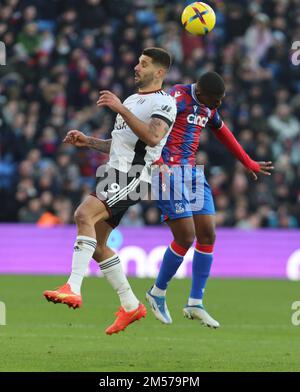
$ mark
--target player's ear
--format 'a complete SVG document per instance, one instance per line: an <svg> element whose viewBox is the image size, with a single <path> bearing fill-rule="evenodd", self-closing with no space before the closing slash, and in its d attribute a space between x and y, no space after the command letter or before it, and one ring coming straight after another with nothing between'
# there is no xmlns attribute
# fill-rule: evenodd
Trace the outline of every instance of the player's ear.
<svg viewBox="0 0 300 392"><path fill-rule="evenodd" d="M166 74L166 70L163 68L159 68L157 71L156 76L157 74L157 78L161 79L165 77Z"/></svg>

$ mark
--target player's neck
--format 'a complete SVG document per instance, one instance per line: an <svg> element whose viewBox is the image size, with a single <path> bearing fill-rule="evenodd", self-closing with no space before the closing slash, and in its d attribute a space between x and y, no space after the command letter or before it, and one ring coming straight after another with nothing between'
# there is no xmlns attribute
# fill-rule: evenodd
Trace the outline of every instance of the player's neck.
<svg viewBox="0 0 300 392"><path fill-rule="evenodd" d="M139 88L138 91L139 94L147 94L152 93L158 91L160 91L162 88L162 83L152 83L147 86Z"/></svg>

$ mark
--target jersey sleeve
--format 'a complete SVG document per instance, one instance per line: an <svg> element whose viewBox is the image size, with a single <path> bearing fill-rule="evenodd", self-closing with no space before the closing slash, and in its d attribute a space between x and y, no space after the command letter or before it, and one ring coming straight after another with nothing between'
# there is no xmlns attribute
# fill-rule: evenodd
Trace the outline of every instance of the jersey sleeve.
<svg viewBox="0 0 300 392"><path fill-rule="evenodd" d="M177 109L177 113L179 113L183 111L185 107L185 92L182 87L182 85L175 85L169 89L168 94L175 98L176 102Z"/></svg>
<svg viewBox="0 0 300 392"><path fill-rule="evenodd" d="M167 123L169 127L171 127L175 121L177 112L176 103L175 99L169 95L157 95L154 100L153 107L151 115L151 117L159 118L163 120Z"/></svg>
<svg viewBox="0 0 300 392"><path fill-rule="evenodd" d="M213 130L217 130L221 128L223 124L223 122L217 110L213 110L210 118L207 124L207 126L213 129Z"/></svg>
<svg viewBox="0 0 300 392"><path fill-rule="evenodd" d="M176 96L176 92L179 91L179 86L177 85L175 85L168 90L168 94L174 97Z"/></svg>

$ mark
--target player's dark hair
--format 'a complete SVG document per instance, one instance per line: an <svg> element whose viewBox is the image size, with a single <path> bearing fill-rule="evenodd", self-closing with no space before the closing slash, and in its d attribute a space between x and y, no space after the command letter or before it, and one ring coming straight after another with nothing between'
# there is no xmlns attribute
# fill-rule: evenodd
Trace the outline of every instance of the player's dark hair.
<svg viewBox="0 0 300 392"><path fill-rule="evenodd" d="M151 58L152 59L154 64L157 64L162 66L166 69L168 70L170 68L171 64L171 55L165 50L161 48L155 47L148 47L150 48L145 48L142 53L142 54Z"/></svg>
<svg viewBox="0 0 300 392"><path fill-rule="evenodd" d="M214 72L208 72L204 74L197 80L197 85L202 93L206 94L207 95L223 95L225 91L225 85L224 81L220 75L218 73Z"/></svg>

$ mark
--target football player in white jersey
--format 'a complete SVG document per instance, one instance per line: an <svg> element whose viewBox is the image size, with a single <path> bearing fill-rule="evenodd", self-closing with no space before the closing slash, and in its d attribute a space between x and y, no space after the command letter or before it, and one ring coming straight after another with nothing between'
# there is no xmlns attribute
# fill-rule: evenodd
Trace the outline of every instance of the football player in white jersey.
<svg viewBox="0 0 300 392"><path fill-rule="evenodd" d="M123 271L118 255L107 246L107 240L112 229L118 225L122 217L129 207L139 201L148 190L147 184L151 183L151 165L160 158L162 149L170 132L176 117L176 99L162 91L163 80L170 67L171 61L169 53L160 48L148 48L143 51L135 68L135 84L138 89L137 93L130 96L122 103L116 95L109 91L101 91L97 106L102 107L107 107L117 113L111 140L101 140L87 136L77 130L70 130L63 141L79 147L90 147L109 154L109 161L104 170L100 170L99 181L95 192L84 200L75 212L75 220L77 227L77 236L74 248L72 263L72 272L66 284L54 291L48 290L44 292L45 299L57 303L64 303L73 308L81 306L82 302L81 291L81 284L91 258L97 261L104 275L119 296L121 305L114 323L106 329L106 333L110 335L125 329L128 325L146 315L146 308L135 296Z"/></svg>

